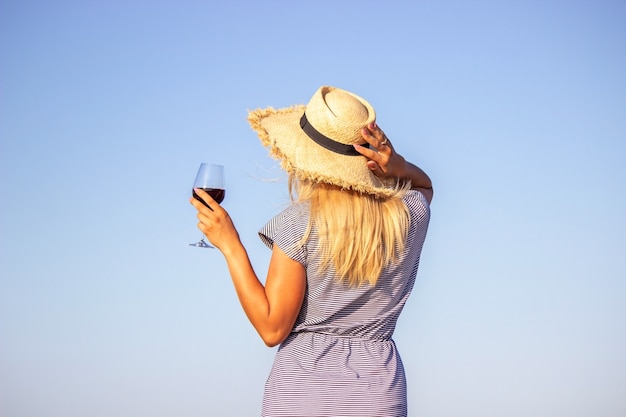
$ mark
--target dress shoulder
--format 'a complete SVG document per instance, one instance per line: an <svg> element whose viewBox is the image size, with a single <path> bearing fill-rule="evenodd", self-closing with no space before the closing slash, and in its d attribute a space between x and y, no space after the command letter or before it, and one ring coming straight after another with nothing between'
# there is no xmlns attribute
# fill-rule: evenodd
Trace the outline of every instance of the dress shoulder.
<svg viewBox="0 0 626 417"><path fill-rule="evenodd" d="M403 196L403 200L411 212L419 217L426 218L430 218L430 205L428 201L422 192L418 190L410 190Z"/></svg>
<svg viewBox="0 0 626 417"><path fill-rule="evenodd" d="M308 204L295 203L290 206L275 216L262 227L258 233L261 240L270 250L275 244L292 259L304 265L306 264L306 246L303 241L304 236L308 227L309 213Z"/></svg>

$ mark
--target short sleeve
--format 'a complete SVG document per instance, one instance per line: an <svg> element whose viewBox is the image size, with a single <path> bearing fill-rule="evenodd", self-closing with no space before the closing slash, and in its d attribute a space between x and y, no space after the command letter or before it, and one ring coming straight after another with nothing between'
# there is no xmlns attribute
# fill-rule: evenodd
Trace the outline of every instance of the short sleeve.
<svg viewBox="0 0 626 417"><path fill-rule="evenodd" d="M404 196L403 200L409 209L412 214L412 217L419 219L420 221L424 221L428 222L430 215L430 206L425 196L418 190L409 190Z"/></svg>
<svg viewBox="0 0 626 417"><path fill-rule="evenodd" d="M268 222L259 232L259 236L263 243L271 249L275 243L288 257L306 266L307 253L306 246L302 241L308 225L309 212L303 204L294 204L277 215Z"/></svg>

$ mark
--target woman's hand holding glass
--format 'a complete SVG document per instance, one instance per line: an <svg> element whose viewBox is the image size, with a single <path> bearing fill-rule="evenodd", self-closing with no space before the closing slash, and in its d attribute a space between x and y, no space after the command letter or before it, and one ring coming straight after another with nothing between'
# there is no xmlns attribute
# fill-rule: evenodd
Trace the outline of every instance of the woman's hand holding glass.
<svg viewBox="0 0 626 417"><path fill-rule="evenodd" d="M239 242L239 236L229 215L210 194L199 188L195 188L194 191L209 207L203 204L195 198L191 198L190 202L198 211L197 217L199 221L198 227L207 239L217 248L224 252L228 247L230 243Z"/></svg>

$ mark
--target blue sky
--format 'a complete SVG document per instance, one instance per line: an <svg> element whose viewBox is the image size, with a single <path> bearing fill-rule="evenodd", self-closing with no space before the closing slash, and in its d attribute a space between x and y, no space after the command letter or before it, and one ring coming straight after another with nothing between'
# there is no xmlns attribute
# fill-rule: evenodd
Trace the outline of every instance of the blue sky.
<svg viewBox="0 0 626 417"><path fill-rule="evenodd" d="M226 166L227 195L223 204L232 215L259 275L264 277L270 254L257 237L257 230L288 202L285 178L246 123L247 109L305 103L320 85L336 85L362 95L377 108L378 121L403 155L431 174L436 189L430 228L415 289L395 334L408 376L410 414L426 417L478 416L622 416L626 414L626 163L626 3L619 1L319 1L315 2L83 1L7 1L0 3L0 273L0 413L1 417L146 416L228 416L259 415L263 386L275 352L262 344L240 309L220 253L186 246L200 237L188 198L199 162L219 162Z"/></svg>

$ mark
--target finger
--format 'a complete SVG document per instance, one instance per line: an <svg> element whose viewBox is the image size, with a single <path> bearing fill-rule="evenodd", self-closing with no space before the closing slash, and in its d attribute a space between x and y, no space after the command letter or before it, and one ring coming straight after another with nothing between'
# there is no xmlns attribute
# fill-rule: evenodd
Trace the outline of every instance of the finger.
<svg viewBox="0 0 626 417"><path fill-rule="evenodd" d="M353 144L354 148L362 155L366 157L366 158L370 160L377 161L381 158L378 152L370 148L356 144Z"/></svg>
<svg viewBox="0 0 626 417"><path fill-rule="evenodd" d="M366 129L369 136L373 138L374 142L367 141L379 151L386 150L385 147L386 146L392 147L391 146L387 137L383 130L374 122L368 125Z"/></svg>
<svg viewBox="0 0 626 417"><path fill-rule="evenodd" d="M378 139L374 136L372 131L371 131L369 125L368 127L364 127L361 131L361 135L366 141L369 145L376 146L378 142Z"/></svg>
<svg viewBox="0 0 626 417"><path fill-rule="evenodd" d="M189 200L190 204L199 211L201 211L203 207L207 207L204 204L195 198L193 197L192 196Z"/></svg>
<svg viewBox="0 0 626 417"><path fill-rule="evenodd" d="M380 167L380 165L374 161L368 161L367 164L368 168L377 176L382 176L385 174L384 173Z"/></svg>
<svg viewBox="0 0 626 417"><path fill-rule="evenodd" d="M206 202L198 200L197 198L193 197L189 199L189 201L193 207L197 210L198 210L198 213L202 213L208 211L212 211L212 208Z"/></svg>
<svg viewBox="0 0 626 417"><path fill-rule="evenodd" d="M374 121L367 126L367 128L370 133L377 141L382 142L384 141L386 136L384 132Z"/></svg>
<svg viewBox="0 0 626 417"><path fill-rule="evenodd" d="M203 211L202 207L205 207L212 211L213 211L213 207L218 207L219 205L211 196L210 194L199 188L194 188L193 193L192 205L194 205L199 211ZM194 204L194 200L196 203L198 204Z"/></svg>
<svg viewBox="0 0 626 417"><path fill-rule="evenodd" d="M364 129L365 133L364 137L367 136L372 140L367 142L377 148L381 145L383 145L387 138L381 128L375 123L371 123Z"/></svg>
<svg viewBox="0 0 626 417"><path fill-rule="evenodd" d="M361 134L363 138L367 141L367 143L371 146L370 149L373 153L364 153L359 150L362 155L366 156L371 159L377 159L373 156L381 151L382 145L381 140L372 135L372 133L369 129L371 127L367 127L362 129ZM371 149L372 145L375 150Z"/></svg>

